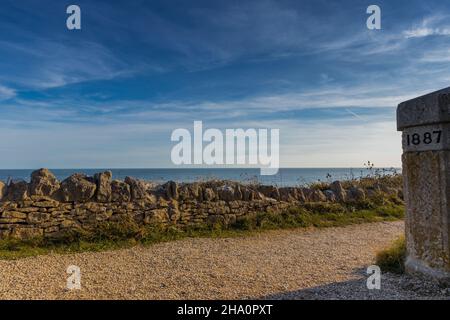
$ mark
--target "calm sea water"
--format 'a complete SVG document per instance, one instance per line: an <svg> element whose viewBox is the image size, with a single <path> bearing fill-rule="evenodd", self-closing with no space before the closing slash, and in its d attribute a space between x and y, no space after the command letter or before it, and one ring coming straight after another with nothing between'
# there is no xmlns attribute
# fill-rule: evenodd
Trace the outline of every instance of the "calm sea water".
<svg viewBox="0 0 450 320"><path fill-rule="evenodd" d="M128 176L151 181L160 182L171 180L179 182L187 182L202 181L210 179L223 179L244 182L258 182L262 184L266 184L282 186L292 186L303 185L314 182L323 181L346 180L374 174L375 169L369 170L365 168L281 168L277 175L269 176L262 176L259 169L234 169L229 168L225 169L220 168L202 169L190 169L185 168L181 169L50 169L60 181L75 173L83 173L87 175L92 175L98 172L108 170L112 171L114 179L123 179ZM22 179L29 182L32 169L10 170L0 170L0 180L7 181L10 179ZM390 174L394 171L400 173L402 169L383 168L379 168L377 172L384 174Z"/></svg>

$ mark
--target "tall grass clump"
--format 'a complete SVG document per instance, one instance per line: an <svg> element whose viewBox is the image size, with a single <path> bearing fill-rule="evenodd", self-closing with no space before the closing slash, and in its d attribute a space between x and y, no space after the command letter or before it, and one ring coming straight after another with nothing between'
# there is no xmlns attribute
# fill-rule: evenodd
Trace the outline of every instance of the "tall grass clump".
<svg viewBox="0 0 450 320"><path fill-rule="evenodd" d="M406 257L406 244L405 237L403 236L393 242L390 247L387 248L378 252L376 256L376 264L380 267L382 271L395 273L400 274L405 273L405 266L404 268Z"/></svg>

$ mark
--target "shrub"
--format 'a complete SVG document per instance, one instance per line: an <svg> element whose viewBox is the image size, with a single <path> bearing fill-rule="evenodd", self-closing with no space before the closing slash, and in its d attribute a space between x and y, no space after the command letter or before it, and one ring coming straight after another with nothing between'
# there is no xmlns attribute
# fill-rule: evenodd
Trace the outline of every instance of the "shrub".
<svg viewBox="0 0 450 320"><path fill-rule="evenodd" d="M406 256L406 244L405 237L403 236L398 239L389 247L377 253L376 258L376 263L383 271L401 274L405 271L404 267Z"/></svg>

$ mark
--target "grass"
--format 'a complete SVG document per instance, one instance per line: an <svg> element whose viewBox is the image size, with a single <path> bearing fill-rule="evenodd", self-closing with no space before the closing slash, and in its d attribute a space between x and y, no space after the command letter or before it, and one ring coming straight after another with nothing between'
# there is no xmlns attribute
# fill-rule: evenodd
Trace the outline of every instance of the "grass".
<svg viewBox="0 0 450 320"><path fill-rule="evenodd" d="M45 254L54 253L62 254L88 251L92 252L131 247L137 245L145 245L188 238L208 237L217 238L246 236L267 230L302 228L314 227L318 228L344 226L352 224L386 221L391 221L402 219L404 214L404 207L400 204L389 202L380 205L369 202L362 202L357 204L348 205L333 203L308 203L301 207L292 208L280 214L266 213L257 214L238 219L235 223L227 226L219 225L206 225L192 226L181 229L173 226L160 227L138 226L134 221L125 221L99 224L93 232L73 232L63 239L56 241L37 239L22 241L12 239L0 240L0 259L15 259Z"/></svg>
<svg viewBox="0 0 450 320"><path fill-rule="evenodd" d="M376 186L381 187L402 188L403 183L403 179L401 174L395 173L396 170L392 169L392 170L384 170L375 172L370 172L366 175L362 175L348 180L341 181L342 186L346 189L353 187L357 187L365 189L365 190L374 188ZM323 191L330 189L330 182L322 181L319 181L308 184L310 188ZM391 174L385 174L389 171Z"/></svg>
<svg viewBox="0 0 450 320"><path fill-rule="evenodd" d="M390 272L400 274L404 273L405 269L404 270L404 265L406 257L406 244L404 235L400 238L393 242L391 246L377 253L376 260L376 264L380 267L382 271L386 272Z"/></svg>

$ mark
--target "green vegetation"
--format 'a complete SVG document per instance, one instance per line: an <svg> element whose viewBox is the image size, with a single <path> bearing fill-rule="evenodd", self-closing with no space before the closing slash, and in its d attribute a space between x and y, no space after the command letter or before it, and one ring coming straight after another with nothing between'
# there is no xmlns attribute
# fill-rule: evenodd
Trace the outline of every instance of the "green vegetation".
<svg viewBox="0 0 450 320"><path fill-rule="evenodd" d="M393 243L390 247L383 250L378 253L376 257L376 264L380 267L382 271L396 273L401 274L405 272L404 265L406 257L406 245L405 238L403 235L402 237L393 242Z"/></svg>
<svg viewBox="0 0 450 320"><path fill-rule="evenodd" d="M37 239L24 241L10 239L6 240L0 240L0 259L13 259L51 253L69 253L89 251L99 251L130 247L136 245L148 245L161 242L176 240L189 237L229 237L246 236L267 230L318 227L316 228L342 226L361 223L398 220L404 218L404 206L395 202L380 199L380 201L365 201L355 204L323 203L307 203L300 207L292 208L281 214L263 213L244 217L229 225L225 226L219 224L213 225L192 226L182 229L173 226L159 227L139 226L133 221L124 221L99 224L92 232L80 231L69 234L63 239L56 241Z"/></svg>

